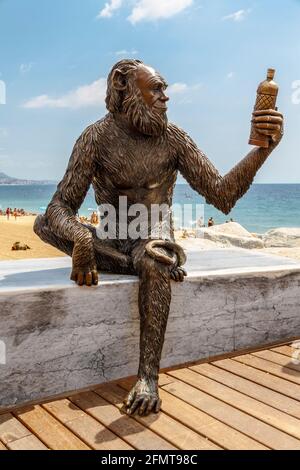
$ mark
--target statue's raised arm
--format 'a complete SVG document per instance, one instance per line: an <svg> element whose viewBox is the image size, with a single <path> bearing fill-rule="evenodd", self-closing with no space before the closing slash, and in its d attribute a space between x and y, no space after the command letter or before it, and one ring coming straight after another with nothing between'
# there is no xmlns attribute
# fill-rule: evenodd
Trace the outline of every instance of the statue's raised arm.
<svg viewBox="0 0 300 470"><path fill-rule="evenodd" d="M280 141L283 134L283 118L282 114L274 110L264 110L253 113L253 127L261 134L269 137L270 143L269 148L256 147L250 151L248 155L242 160L224 176L222 177L217 170L204 153L200 150L192 139L182 130L172 125L172 133L178 154L178 169L182 174L194 190L195 190L205 198L207 203L213 205L225 214L229 213L236 203L246 192L252 183L257 172Z"/></svg>

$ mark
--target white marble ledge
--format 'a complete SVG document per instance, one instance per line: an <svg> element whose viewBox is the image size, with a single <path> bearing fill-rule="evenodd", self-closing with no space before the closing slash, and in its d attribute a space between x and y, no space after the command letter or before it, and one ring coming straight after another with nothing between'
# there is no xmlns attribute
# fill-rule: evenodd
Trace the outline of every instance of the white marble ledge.
<svg viewBox="0 0 300 470"><path fill-rule="evenodd" d="M237 248L231 249L215 249L207 250L187 249L187 256L188 260L185 267L188 273L188 280L192 281L201 278L213 278L233 276L237 277L262 275L279 276L296 272L300 272L300 263L291 259ZM12 292L60 289L71 289L77 286L69 279L71 266L71 258L67 257L55 258L33 259L6 261L0 262L0 295L5 293ZM135 283L139 281L135 276L101 273L99 286L92 289L96 289L104 285L115 285ZM81 289L89 289L84 287Z"/></svg>

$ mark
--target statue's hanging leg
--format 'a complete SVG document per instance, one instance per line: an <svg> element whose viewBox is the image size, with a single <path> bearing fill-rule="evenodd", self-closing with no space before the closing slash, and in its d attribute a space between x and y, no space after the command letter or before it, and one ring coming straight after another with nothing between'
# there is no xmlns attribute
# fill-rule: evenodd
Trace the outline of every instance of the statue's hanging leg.
<svg viewBox="0 0 300 470"><path fill-rule="evenodd" d="M129 414L133 414L137 409L141 415L159 411L161 404L158 392L158 376L161 356L171 301L170 266L161 263L151 258L145 252L141 255L137 249L137 253L133 253L133 261L140 278L139 293L140 333L140 359L137 383L130 392L125 400L125 404Z"/></svg>

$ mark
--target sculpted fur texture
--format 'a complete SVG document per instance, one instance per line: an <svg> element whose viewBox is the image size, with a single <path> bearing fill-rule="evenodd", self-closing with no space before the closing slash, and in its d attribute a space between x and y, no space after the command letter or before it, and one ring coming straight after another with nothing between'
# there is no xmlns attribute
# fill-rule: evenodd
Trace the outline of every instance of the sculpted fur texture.
<svg viewBox="0 0 300 470"><path fill-rule="evenodd" d="M140 362L137 382L124 401L129 415L138 410L141 415L159 411L161 404L158 391L158 373L171 300L171 280L183 281L186 273L182 266L185 262L185 255L181 247L175 243L172 217L167 227L162 227L162 238L158 240L147 239L121 238L118 216L116 222L116 237L112 240L102 240L98 238L95 228L81 223L76 216L90 186L94 188L97 204L111 204L119 212L119 197L127 196L127 210L134 204L142 204L150 210L153 204L166 204L171 208L174 186L179 171L196 191L223 213L228 214L238 200L249 188L258 170L282 138L283 116L276 111L267 110L254 118L260 132L270 137L270 148L254 148L245 158L223 177L185 131L167 121L167 82L153 69L136 60L124 60L117 63L109 74L106 104L109 112L104 118L87 128L76 142L65 174L58 186L45 214L37 218L34 229L41 239L72 257L73 266L71 277L78 285L97 285L99 271L138 275L140 280L139 292L140 332Z"/></svg>

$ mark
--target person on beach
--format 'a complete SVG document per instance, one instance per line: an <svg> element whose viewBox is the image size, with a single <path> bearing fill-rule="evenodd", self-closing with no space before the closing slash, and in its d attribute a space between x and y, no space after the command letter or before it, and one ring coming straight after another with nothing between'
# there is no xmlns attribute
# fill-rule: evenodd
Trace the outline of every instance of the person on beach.
<svg viewBox="0 0 300 470"><path fill-rule="evenodd" d="M91 218L91 223L94 225L98 225L99 221L98 216L96 212L93 212Z"/></svg>
<svg viewBox="0 0 300 470"><path fill-rule="evenodd" d="M208 220L208 227L211 227L215 225L215 223L213 217L209 217L211 218Z"/></svg>
<svg viewBox="0 0 300 470"><path fill-rule="evenodd" d="M15 219L16 222L17 219L18 213L16 208L14 208L13 215Z"/></svg>
<svg viewBox="0 0 300 470"><path fill-rule="evenodd" d="M6 210L7 221L8 219L9 221L10 213L10 209L9 206Z"/></svg>

